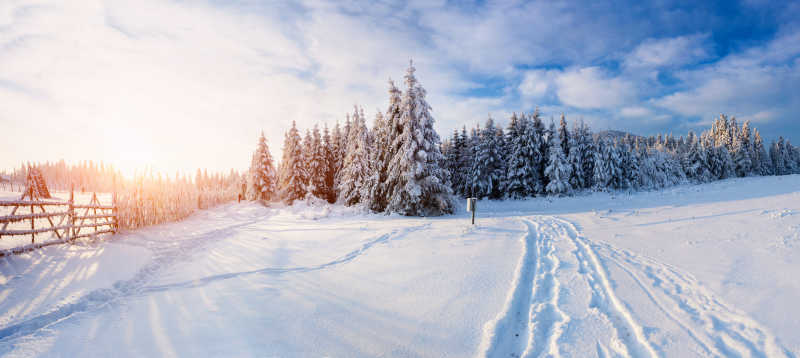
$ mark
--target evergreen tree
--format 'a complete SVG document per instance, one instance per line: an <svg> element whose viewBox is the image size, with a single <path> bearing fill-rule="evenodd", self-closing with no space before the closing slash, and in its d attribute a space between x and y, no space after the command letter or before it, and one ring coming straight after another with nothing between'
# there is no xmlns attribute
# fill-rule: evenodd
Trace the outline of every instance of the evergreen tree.
<svg viewBox="0 0 800 358"><path fill-rule="evenodd" d="M783 142L782 149L782 156L784 160L784 173L788 175L789 174L793 174L797 171L796 169L796 165L794 157L794 151L793 147L788 139Z"/></svg>
<svg viewBox="0 0 800 358"><path fill-rule="evenodd" d="M389 137L389 128L382 114L379 110L373 124L371 139L372 139L369 148L369 166L372 168L365 184L365 196L368 207L374 212L384 212L387 202L384 187L384 182L386 179L386 170L388 151L391 141Z"/></svg>
<svg viewBox="0 0 800 358"><path fill-rule="evenodd" d="M702 183L710 181L712 176L708 168L707 159L705 148L696 137L693 132L689 132L688 147L683 160L683 167L687 177L698 182Z"/></svg>
<svg viewBox="0 0 800 358"><path fill-rule="evenodd" d="M491 199L504 199L507 189L507 180L506 176L507 170L507 162L508 158L507 151L507 146L505 134L502 127L497 126L495 134L495 139L497 144L499 161L498 159L498 167L499 171L498 176L498 184L494 189L490 196Z"/></svg>
<svg viewBox="0 0 800 358"><path fill-rule="evenodd" d="M328 162L329 168L328 176L329 174L331 177L331 191L329 201L335 202L338 198L338 181L344 158L346 151L347 138L343 136L338 120L331 134L331 145L330 154L331 156Z"/></svg>
<svg viewBox="0 0 800 358"><path fill-rule="evenodd" d="M535 141L533 124L529 118L523 114L518 119L514 113L507 132L508 156L506 178L507 185L506 192L509 197L518 199L533 196L540 190L539 186L541 182L536 164L539 146Z"/></svg>
<svg viewBox="0 0 800 358"><path fill-rule="evenodd" d="M561 143L562 152L565 158L568 157L570 149L570 141L568 128L564 113L562 113L560 119L558 131L558 135Z"/></svg>
<svg viewBox="0 0 800 358"><path fill-rule="evenodd" d="M749 121L746 121L740 130L738 130L737 135L733 143L733 159L737 176L741 177L749 175L752 171L752 155L753 157L752 146L750 136L750 128Z"/></svg>
<svg viewBox="0 0 800 358"><path fill-rule="evenodd" d="M434 216L453 212L452 193L446 170L441 167L445 159L440 150L440 138L433 128L434 120L430 113L430 107L425 99L426 91L416 80L414 67L411 63L405 77L407 89L402 98L399 122L402 126L402 131L398 137L394 138L394 142L400 143L399 150L389 162L386 185L388 196L387 212L405 215Z"/></svg>
<svg viewBox="0 0 800 358"><path fill-rule="evenodd" d="M767 159L767 153L763 143L763 139L762 139L758 130L756 129L753 136L753 172L757 175L770 175L771 173L770 169L771 165L768 164Z"/></svg>
<svg viewBox="0 0 800 358"><path fill-rule="evenodd" d="M323 129L322 142L320 149L324 162L323 175L324 179L322 193L325 199L330 203L334 203L336 200L336 191L334 187L335 169L334 151L338 148L329 131L326 124Z"/></svg>
<svg viewBox="0 0 800 358"><path fill-rule="evenodd" d="M572 175L570 179L570 183L574 189L590 188L593 172L593 165L594 161L593 154L593 143L587 126L581 120L580 124L574 124L572 133L569 137L570 142L568 160L572 168Z"/></svg>
<svg viewBox="0 0 800 358"><path fill-rule="evenodd" d="M545 194L546 180L545 171L549 157L549 144L547 140L547 131L541 119L538 107L531 116L531 125L528 134L530 137L531 145L535 150L532 163L533 169L536 173L535 178L536 183L532 193L539 194Z"/></svg>
<svg viewBox="0 0 800 358"><path fill-rule="evenodd" d="M472 195L480 199L487 197L494 199L498 199L502 197L502 189L504 173L504 166L502 152L502 144L499 140L498 131L494 124L494 120L490 117L487 121L485 126L481 132L477 146L475 149L475 156L472 167Z"/></svg>
<svg viewBox="0 0 800 358"><path fill-rule="evenodd" d="M326 181L326 177L328 168L327 157L328 157L326 148L323 144L322 136L317 125L315 125L310 137L310 143L306 149L306 163L308 167L309 183L309 192L315 197L327 200L329 195L329 188Z"/></svg>
<svg viewBox="0 0 800 358"><path fill-rule="evenodd" d="M368 132L364 119L356 108L350 127L347 150L342 169L340 173L339 188L339 197L338 201L345 205L350 206L365 202L367 198L365 196L369 191L366 185L370 175L369 154L370 150Z"/></svg>
<svg viewBox="0 0 800 358"><path fill-rule="evenodd" d="M779 142L773 141L770 146L771 172L775 175L785 175L784 170L785 166L784 162L782 144L782 136Z"/></svg>
<svg viewBox="0 0 800 358"><path fill-rule="evenodd" d="M279 176L278 185L281 198L287 203L291 205L295 200L301 200L305 198L307 193L306 183L308 182L308 178L301 138L297 129L294 120L292 126L285 136L283 151L283 155L279 170Z"/></svg>
<svg viewBox="0 0 800 358"><path fill-rule="evenodd" d="M254 152L246 183L246 198L249 200L263 200L268 201L272 199L275 193L276 181L276 175L271 155L263 131L259 138L256 151Z"/></svg>
<svg viewBox="0 0 800 358"><path fill-rule="evenodd" d="M563 151L562 141L569 141L568 136L562 131L558 136L552 136L551 142L550 157L545 172L548 179L548 183L546 187L547 193L555 195L563 195L572 192L572 186L570 180L572 173L572 168ZM563 124L563 116L562 121Z"/></svg>

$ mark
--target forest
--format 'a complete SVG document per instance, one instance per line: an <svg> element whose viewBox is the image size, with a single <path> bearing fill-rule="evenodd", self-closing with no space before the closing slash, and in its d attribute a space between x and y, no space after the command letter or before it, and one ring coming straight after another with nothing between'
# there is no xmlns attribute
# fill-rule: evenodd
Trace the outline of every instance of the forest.
<svg viewBox="0 0 800 358"><path fill-rule="evenodd" d="M646 137L608 132L594 133L582 120L569 126L563 114L557 126L551 118L547 126L538 110L528 114L513 114L504 130L490 116L483 125L454 131L451 137L442 141L433 128L434 121L422 87L414 76L415 68L410 66L405 76L406 88L402 93L390 80L389 87L389 106L384 113L376 113L372 128L367 128L363 110L357 107L346 117L343 128L337 123L331 132L326 126L306 130L303 139L294 123L285 136L281 161L277 170L263 134L260 138L246 178L248 200L282 200L289 204L296 200L313 197L350 206L359 204L370 211L422 216L447 214L453 211L453 196L497 199L521 199L530 197L571 195L582 191L651 190L686 183L702 183L734 177L777 175L800 173L800 150L782 137L766 146L759 132L748 121L739 125L736 118L721 114L710 129L698 135L691 131L685 136L662 135Z"/></svg>

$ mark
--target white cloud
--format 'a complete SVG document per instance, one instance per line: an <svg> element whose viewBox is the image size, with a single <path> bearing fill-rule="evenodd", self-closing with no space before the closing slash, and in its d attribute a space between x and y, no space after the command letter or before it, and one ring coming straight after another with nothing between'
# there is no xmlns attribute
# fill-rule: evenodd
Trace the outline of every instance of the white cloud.
<svg viewBox="0 0 800 358"><path fill-rule="evenodd" d="M559 98L562 103L578 108L616 108L628 102L635 94L632 84L619 77L610 77L604 74L603 70L598 67L587 67L563 72L555 78L555 83L558 87L557 92Z"/></svg>
<svg viewBox="0 0 800 358"><path fill-rule="evenodd" d="M546 94L552 83L559 71L549 70L531 70L524 73L522 81L519 86L519 91L523 96L533 98L541 98Z"/></svg>
<svg viewBox="0 0 800 358"><path fill-rule="evenodd" d="M648 108L637 106L631 107L625 107L620 110L620 116L628 118L640 118L649 117L653 115L652 111Z"/></svg>
<svg viewBox="0 0 800 358"><path fill-rule="evenodd" d="M694 63L709 58L711 55L706 42L709 36L703 35L693 35L662 39L649 39L644 41L634 49L631 53L627 55L624 62L626 66L634 68L661 67L679 67L685 65Z"/></svg>
<svg viewBox="0 0 800 358"><path fill-rule="evenodd" d="M684 116L712 118L722 112L762 122L794 116L800 108L800 102L797 97L800 92L800 66L796 63L785 63L784 61L800 54L800 46L794 45L790 39L800 38L799 33L779 37L763 46L752 48L742 53L730 55L714 64L678 73L686 89L652 100L656 106Z"/></svg>
<svg viewBox="0 0 800 358"><path fill-rule="evenodd" d="M2 135L0 167L15 167L20 160L95 159L120 164L123 156L136 165L153 164L157 169L190 171L200 166L223 171L231 167L246 169L259 130L264 130L274 155L280 152L284 132L293 120L304 130L316 123L332 125L359 103L371 117L376 109L385 109L387 98L387 79L391 76L402 89L404 72L410 57L415 59L419 78L428 90L439 128L451 128L499 109L502 98L462 99L454 93L477 86L418 40L414 28L405 28L389 19L376 23L374 18L349 14L329 4L311 3L301 7L276 3L233 6L151 0L135 2L90 0L67 4L43 0L34 6L21 2L0 2L0 103L0 131ZM34 153L24 144L33 134L41 144Z"/></svg>

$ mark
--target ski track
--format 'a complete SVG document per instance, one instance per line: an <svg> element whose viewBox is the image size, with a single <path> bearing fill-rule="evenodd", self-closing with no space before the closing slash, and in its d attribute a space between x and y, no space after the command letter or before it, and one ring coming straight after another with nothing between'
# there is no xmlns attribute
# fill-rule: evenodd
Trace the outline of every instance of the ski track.
<svg viewBox="0 0 800 358"><path fill-rule="evenodd" d="M253 220L210 231L192 238L168 243L166 247L150 247L155 254L154 259L135 274L132 279L115 282L111 288L98 289L84 295L75 302L59 306L49 312L0 329L0 343L6 343L17 338L33 335L43 329L81 314L98 310L123 298L174 289L197 287L216 281L252 274L279 274L293 272L304 272L321 270L350 262L377 244L403 237L410 232L422 229L431 225L427 224L394 231L390 234L384 234L363 244L361 247L327 263L309 267L271 268L249 271L216 275L190 281L158 286L146 286L159 272L189 257L196 251L209 243L224 240L234 234L240 229L261 222L263 218ZM156 241L151 241L144 246L150 246Z"/></svg>
<svg viewBox="0 0 800 358"><path fill-rule="evenodd" d="M522 220L528 229L523 244L523 255L518 269L511 299L504 314L496 323L489 348L484 355L488 357L521 357L560 356L558 340L570 318L558 306L561 288L556 273L560 265L553 244L555 237L552 230L547 230L539 223L527 219Z"/></svg>
<svg viewBox="0 0 800 358"><path fill-rule="evenodd" d="M590 307L598 310L610 323L614 329L614 338L624 344L625 351L615 352L623 356L644 357L658 357L658 355L645 336L642 328L636 321L632 315L616 295L604 267L600 263L596 253L587 243L572 224L562 219L553 218L552 222L562 234L562 238L570 240L576 248L573 252L581 267L579 272L585 276L592 292Z"/></svg>
<svg viewBox="0 0 800 358"><path fill-rule="evenodd" d="M560 261L556 255L553 241L556 237L551 229L540 234L541 239L536 241L537 257L540 257L537 273L534 279L534 295L529 320L531 324L531 332L526 349L522 357L539 357L546 354L555 357L560 357L557 341L563 332L563 327L570 319L558 306L560 294L560 283L556 277L556 272L560 266ZM525 223L531 229L536 227L529 221Z"/></svg>
<svg viewBox="0 0 800 358"><path fill-rule="evenodd" d="M537 224L525 221L528 230L523 238L522 254L516 270L515 277L512 285L513 289L506 303L505 312L486 328L484 334L484 344L489 341L489 345L483 354L488 357L519 357L526 347L530 334L529 323L532 306L531 299L534 290L533 279L538 271L537 244L538 239Z"/></svg>
<svg viewBox="0 0 800 358"><path fill-rule="evenodd" d="M732 308L716 298L691 275L683 273L668 265L659 263L651 259L616 248L606 243L594 243L598 250L603 252L608 261L619 267L636 281L639 286L656 306L681 327L710 355L719 357L728 356L751 357L794 357L791 353L780 345L775 337L747 315Z"/></svg>

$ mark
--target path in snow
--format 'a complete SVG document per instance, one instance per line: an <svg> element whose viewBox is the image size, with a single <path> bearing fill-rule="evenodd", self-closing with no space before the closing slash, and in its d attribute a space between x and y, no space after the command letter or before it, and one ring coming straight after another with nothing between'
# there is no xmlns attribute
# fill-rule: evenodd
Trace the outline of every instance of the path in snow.
<svg viewBox="0 0 800 358"><path fill-rule="evenodd" d="M524 242L524 249L506 308L484 337L488 342L484 355L488 357L550 357L573 356L626 357L657 357L665 355L665 348L647 335L644 327L615 292L615 282L611 279L606 266L615 265L632 279L658 311L677 326L675 333L684 333L694 343L688 353L700 356L729 357L793 357L792 353L782 347L771 333L752 319L721 301L689 274L626 250L617 249L606 243L597 243L587 239L573 223L556 217L538 216L522 219L528 229Z"/></svg>

